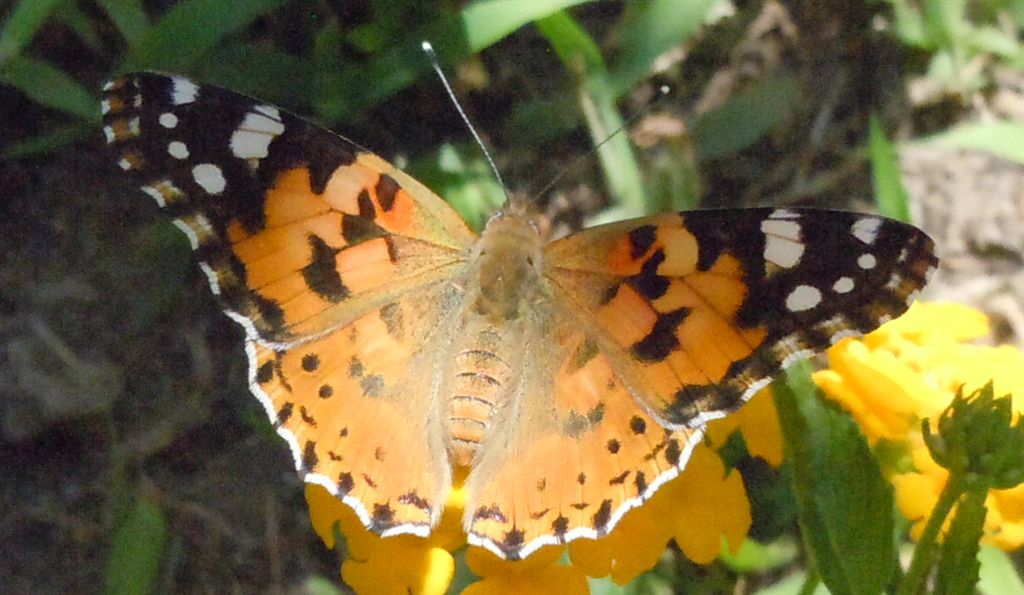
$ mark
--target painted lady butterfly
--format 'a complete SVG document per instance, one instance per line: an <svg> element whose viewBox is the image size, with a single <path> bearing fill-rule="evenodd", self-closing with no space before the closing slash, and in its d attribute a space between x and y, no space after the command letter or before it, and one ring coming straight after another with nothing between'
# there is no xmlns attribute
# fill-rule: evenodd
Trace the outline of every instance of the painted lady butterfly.
<svg viewBox="0 0 1024 595"><path fill-rule="evenodd" d="M470 468L465 526L470 541L506 558L524 558L544 545L601 536L684 467L707 422L735 410L788 364L849 336L869 331L904 311L937 263L930 238L912 226L870 215L792 208L700 211L664 214L599 226L548 243L529 204L513 202L489 220L481 236L474 233L443 200L412 178L358 145L268 104L178 77L141 72L107 83L102 104L105 137L116 152L117 163L171 216L190 241L202 269L229 316L245 328L251 389L291 449L300 476L337 494L376 534L428 534L438 520L456 465Z"/></svg>

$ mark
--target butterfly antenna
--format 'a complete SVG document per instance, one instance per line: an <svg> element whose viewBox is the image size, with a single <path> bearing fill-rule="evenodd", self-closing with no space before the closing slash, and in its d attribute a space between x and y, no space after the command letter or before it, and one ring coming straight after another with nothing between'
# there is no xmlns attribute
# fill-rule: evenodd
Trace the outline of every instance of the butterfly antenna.
<svg viewBox="0 0 1024 595"><path fill-rule="evenodd" d="M595 153L612 139L622 132L629 126L636 122L639 118L645 115L656 105L669 95L670 89L666 84L659 87L659 95L649 102L642 108L627 118L620 126L610 133L602 140L595 145L586 153L577 157L566 167L560 171L538 192L533 196L542 196L546 193L554 186L569 172L575 169L585 160L592 158Z"/></svg>
<svg viewBox="0 0 1024 595"><path fill-rule="evenodd" d="M456 109L482 151L489 165L502 188L505 195L505 206L507 207L511 199L506 185L487 146L479 135L462 107L440 65L438 58L431 44L427 41L422 41L422 49L427 55L431 65L437 74Z"/></svg>

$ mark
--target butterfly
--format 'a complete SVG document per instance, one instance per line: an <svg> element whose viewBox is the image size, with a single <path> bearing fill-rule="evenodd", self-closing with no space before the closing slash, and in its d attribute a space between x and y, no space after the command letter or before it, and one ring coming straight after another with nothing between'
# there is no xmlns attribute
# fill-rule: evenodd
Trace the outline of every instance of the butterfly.
<svg viewBox="0 0 1024 595"><path fill-rule="evenodd" d="M545 545L599 537L681 471L708 422L734 411L787 365L847 337L869 331L904 311L937 265L932 239L915 227L873 215L798 208L723 209L668 213L602 225L549 241L543 219L527 201L513 201L491 217L479 235L427 187L358 145L265 102L177 76L137 72L107 83L103 97L104 133L120 168L165 210L186 236L225 313L245 329L250 388L290 448L300 477L324 487L353 509L367 528L380 535L428 535L437 523L456 468L468 469L465 525L468 541L507 559L521 559Z"/></svg>

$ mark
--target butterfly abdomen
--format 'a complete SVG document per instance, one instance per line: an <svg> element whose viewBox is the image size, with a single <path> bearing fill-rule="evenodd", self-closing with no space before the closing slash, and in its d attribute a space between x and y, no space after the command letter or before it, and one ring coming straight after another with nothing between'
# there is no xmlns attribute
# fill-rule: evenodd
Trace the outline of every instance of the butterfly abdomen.
<svg viewBox="0 0 1024 595"><path fill-rule="evenodd" d="M482 333L473 341L474 345L459 352L456 357L449 398L449 412L447 422L450 437L453 463L463 466L470 465L500 408L502 394L509 381L510 366L502 356L497 353L493 341Z"/></svg>

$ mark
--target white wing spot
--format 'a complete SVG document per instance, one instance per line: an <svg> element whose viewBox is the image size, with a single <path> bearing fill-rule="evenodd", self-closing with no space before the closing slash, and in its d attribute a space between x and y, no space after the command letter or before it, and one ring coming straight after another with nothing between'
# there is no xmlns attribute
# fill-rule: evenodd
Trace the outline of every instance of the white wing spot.
<svg viewBox="0 0 1024 595"><path fill-rule="evenodd" d="M822 297L821 293L817 288L807 285L799 285L786 297L786 305L787 309L793 312L799 312L808 310L817 306L821 301Z"/></svg>
<svg viewBox="0 0 1024 595"><path fill-rule="evenodd" d="M270 143L278 136L284 132L284 124L278 119L266 113L274 108L269 108L264 110L254 111L247 114L244 120L231 137L230 144L233 154L240 159L261 159L267 156ZM257 106L256 110L265 106Z"/></svg>
<svg viewBox="0 0 1024 595"><path fill-rule="evenodd" d="M110 81L105 82L102 88L103 91L107 92L113 89L114 85L114 81L110 79Z"/></svg>
<svg viewBox="0 0 1024 595"><path fill-rule="evenodd" d="M121 158L118 162L119 167L126 171L130 170L132 167L132 163L125 158Z"/></svg>
<svg viewBox="0 0 1024 595"><path fill-rule="evenodd" d="M801 226L795 221L784 219L767 219L761 222L761 230L765 235L765 246L763 255L766 260L784 268L791 268L798 264L805 250L805 246L800 240Z"/></svg>
<svg viewBox="0 0 1024 595"><path fill-rule="evenodd" d="M142 191L153 198L161 208L165 207L166 205L165 199L163 193L155 187L147 185L142 185L140 188Z"/></svg>
<svg viewBox="0 0 1024 595"><path fill-rule="evenodd" d="M179 77L173 77L172 103L176 105L188 104L196 100L199 90L198 86L190 80Z"/></svg>
<svg viewBox="0 0 1024 595"><path fill-rule="evenodd" d="M276 107L268 105L257 105L253 107L254 110L275 120L281 121L280 111Z"/></svg>
<svg viewBox="0 0 1024 595"><path fill-rule="evenodd" d="M198 249L199 243L197 236L193 229L188 226L185 222L179 219L173 219L172 224L185 234L189 241L191 248L194 250Z"/></svg>
<svg viewBox="0 0 1024 595"><path fill-rule="evenodd" d="M190 154L187 147L182 141L173 141L168 144L168 153L177 159L182 160L186 159Z"/></svg>
<svg viewBox="0 0 1024 595"><path fill-rule="evenodd" d="M855 284L853 279L845 276L838 279L833 285L833 290L837 293L844 294L850 292L854 288Z"/></svg>
<svg viewBox="0 0 1024 595"><path fill-rule="evenodd" d="M116 137L113 128L110 126L104 126L103 129L108 144L113 143Z"/></svg>
<svg viewBox="0 0 1024 595"><path fill-rule="evenodd" d="M111 108L109 100L105 99L104 98L101 102L101 114L105 115L109 113Z"/></svg>
<svg viewBox="0 0 1024 595"><path fill-rule="evenodd" d="M172 113L168 112L160 115L158 120L160 124L165 128L170 129L176 127L178 123L178 119L176 115Z"/></svg>
<svg viewBox="0 0 1024 595"><path fill-rule="evenodd" d="M192 170L193 178L197 184L210 194L219 194L226 188L226 181L220 168L213 164L209 163L203 163L195 166Z"/></svg>
<svg viewBox="0 0 1024 595"><path fill-rule="evenodd" d="M219 296L221 292L217 273L212 268L209 264L204 261L199 261L198 264L201 269L207 277L210 284L212 293Z"/></svg>
<svg viewBox="0 0 1024 595"><path fill-rule="evenodd" d="M879 228L883 220L877 218L869 217L864 217L856 221L852 226L851 231L854 236L866 244L873 244L877 238Z"/></svg>
<svg viewBox="0 0 1024 595"><path fill-rule="evenodd" d="M769 216L770 219L799 219L801 214L787 209L781 208L773 211Z"/></svg>
<svg viewBox="0 0 1024 595"><path fill-rule="evenodd" d="M863 269L868 270L873 269L877 264L877 260L874 255L869 253L865 253L858 257L857 262L858 266Z"/></svg>

